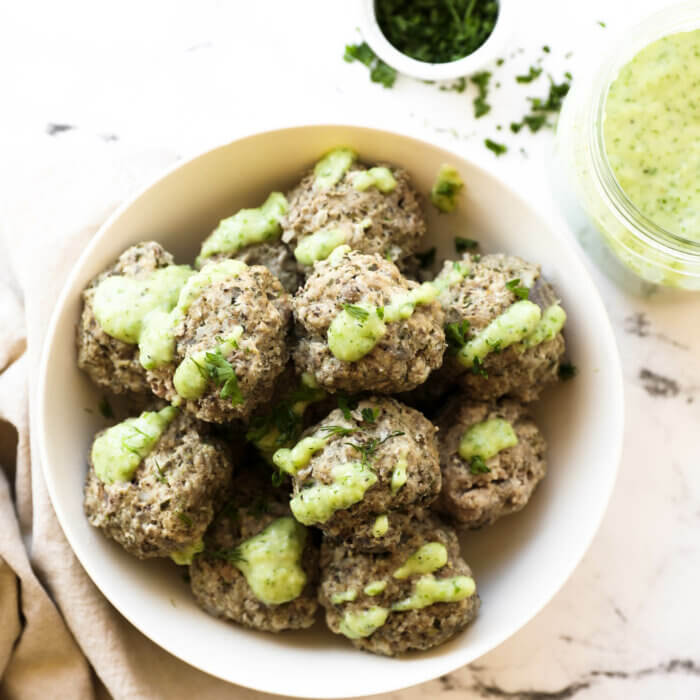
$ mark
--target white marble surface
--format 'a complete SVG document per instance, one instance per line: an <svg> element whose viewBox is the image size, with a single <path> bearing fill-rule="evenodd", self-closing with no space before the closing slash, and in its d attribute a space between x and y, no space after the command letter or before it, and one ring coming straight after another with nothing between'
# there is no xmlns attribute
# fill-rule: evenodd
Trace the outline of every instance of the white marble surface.
<svg viewBox="0 0 700 700"><path fill-rule="evenodd" d="M512 79L542 56L543 43L552 47L543 64L558 79L589 50L597 50L614 31L645 10L667 4L658 0L631 3L627 0L534 0L521 4L521 18L504 66L494 73L493 112L474 124L471 102L474 93L458 94L403 78L390 91L370 83L364 67L342 62L343 44L356 40L356 4L347 0L224 2L124 2L113 5L77 0L49 4L32 0L0 8L0 63L3 76L1 153L6 168L14 167L13 188L0 194L11 207L13 198L37 197L37 220L50 222L50 203L58 197L75 198L76 220L90 212L90 188L77 193L61 186L71 173L43 172L57 150L72 169L94 168L91 157L70 158L71 153L99 152L101 165L131 155L132 172L113 187L118 199L175 155L182 157L246 132L292 122L362 120L373 125L402 126L478 161L512 183L557 222L562 212L574 231L585 236L587 224L573 206L558 207L549 190L552 133L510 135L507 124L526 111L526 97L546 92L545 80L522 87ZM401 700L467 698L692 698L700 697L700 450L697 437L700 420L700 297L676 293L631 293L589 265L608 307L624 364L627 413L624 455L616 488L600 532L580 566L546 609L510 640L472 665L439 680L383 697ZM509 143L509 152L498 159L483 147L484 136ZM95 169L95 187L103 186L110 174Z"/></svg>

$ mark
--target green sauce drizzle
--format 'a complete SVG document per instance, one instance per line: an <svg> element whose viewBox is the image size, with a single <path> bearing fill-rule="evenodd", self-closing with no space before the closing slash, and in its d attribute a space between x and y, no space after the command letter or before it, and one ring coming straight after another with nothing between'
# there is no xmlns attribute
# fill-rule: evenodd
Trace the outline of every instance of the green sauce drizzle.
<svg viewBox="0 0 700 700"><path fill-rule="evenodd" d="M522 349L527 349L538 345L541 343L553 340L562 329L566 321L567 317L566 313L562 307L558 304L553 304L545 310L540 321L532 333L523 340L521 344Z"/></svg>
<svg viewBox="0 0 700 700"><path fill-rule="evenodd" d="M142 460L149 454L178 412L177 408L169 406L158 412L144 412L137 418L130 418L108 429L94 441L91 456L96 475L103 483L110 484L130 481Z"/></svg>
<svg viewBox="0 0 700 700"><path fill-rule="evenodd" d="M345 232L339 228L327 228L321 230L302 239L295 249L294 252L295 257L299 263L310 266L316 262L325 259L339 246L345 243L346 237Z"/></svg>
<svg viewBox="0 0 700 700"><path fill-rule="evenodd" d="M426 575L416 581L411 596L392 605L391 610L397 612L424 608L435 603L444 602L457 602L472 596L476 591L476 586L473 578L466 576L457 576L449 578L437 579L431 575Z"/></svg>
<svg viewBox="0 0 700 700"><path fill-rule="evenodd" d="M393 191L396 187L397 183L392 173L387 167L372 167L366 171L358 171L354 176L352 181L354 189L361 191L365 191L373 186L381 192L385 194Z"/></svg>
<svg viewBox="0 0 700 700"><path fill-rule="evenodd" d="M331 595L330 599L331 603L335 605L342 604L346 602L351 602L355 600L357 596L357 592L354 590L348 590L340 592Z"/></svg>
<svg viewBox="0 0 700 700"><path fill-rule="evenodd" d="M518 445L518 438L511 424L506 420L499 418L494 418L473 425L464 433L460 441L458 452L462 459L467 460L477 456L484 460L488 460L503 450Z"/></svg>
<svg viewBox="0 0 700 700"><path fill-rule="evenodd" d="M407 480L407 461L405 456L401 456L398 461L392 473L391 484L391 490L393 494L397 493L405 484Z"/></svg>
<svg viewBox="0 0 700 700"><path fill-rule="evenodd" d="M291 499L290 505L293 515L298 521L308 525L319 523L324 523L338 510L347 508L363 499L366 491L377 482L377 476L368 465L358 462L335 465L330 472L334 482L330 484L316 484L302 490Z"/></svg>
<svg viewBox="0 0 700 700"><path fill-rule="evenodd" d="M371 532L373 537L378 538L384 536L388 532L389 526L389 520L387 514L382 514L376 518L376 519Z"/></svg>
<svg viewBox="0 0 700 700"><path fill-rule="evenodd" d="M170 554L170 558L178 565L183 566L187 566L191 564L195 556L204 550L204 543L201 537L200 539L188 546L180 550Z"/></svg>
<svg viewBox="0 0 700 700"><path fill-rule="evenodd" d="M308 579L301 565L301 559L307 536L307 529L290 517L283 517L274 521L258 534L242 543L237 549L238 557L233 563L244 575L248 584L256 598L267 605L279 605L295 599L302 593Z"/></svg>
<svg viewBox="0 0 700 700"><path fill-rule="evenodd" d="M464 186L464 182L456 169L449 165L443 164L439 171L435 182L431 191L431 200L434 206L439 210L445 213L449 213L455 210L457 203L457 197Z"/></svg>
<svg viewBox="0 0 700 700"><path fill-rule="evenodd" d="M351 148L336 148L325 154L317 163L314 168L314 173L315 177L314 184L316 189L323 190L328 189L340 181L356 159L357 155Z"/></svg>
<svg viewBox="0 0 700 700"><path fill-rule="evenodd" d="M461 348L457 356L463 366L472 368L476 359L480 362L492 351L504 349L523 340L535 330L542 316L539 306L527 300L521 300L513 304Z"/></svg>
<svg viewBox="0 0 700 700"><path fill-rule="evenodd" d="M407 559L401 567L394 572L393 577L397 579L404 579L416 574L432 573L445 565L448 560L448 556L447 551L444 545L438 542L431 542L422 546Z"/></svg>
<svg viewBox="0 0 700 700"><path fill-rule="evenodd" d="M313 455L324 448L332 435L330 432L325 435L316 435L307 437L300 440L293 448L280 448L272 455L273 463L281 470L291 475L295 475L300 470L308 465Z"/></svg>
<svg viewBox="0 0 700 700"><path fill-rule="evenodd" d="M375 596L380 594L386 589L387 581L377 580L371 582L364 587L363 591L366 595L371 596Z"/></svg>
<svg viewBox="0 0 700 700"><path fill-rule="evenodd" d="M347 611L344 615L340 623L340 632L349 639L355 639L367 637L373 633L385 623L389 613L388 609L378 606L374 606L368 609L359 611Z"/></svg>
<svg viewBox="0 0 700 700"><path fill-rule="evenodd" d="M278 192L272 192L259 208L242 209L232 216L221 221L218 226L203 243L201 251L195 263L198 267L204 264L207 258L219 254L231 255L248 246L279 238L281 234L281 220L288 210L288 203L284 195Z"/></svg>

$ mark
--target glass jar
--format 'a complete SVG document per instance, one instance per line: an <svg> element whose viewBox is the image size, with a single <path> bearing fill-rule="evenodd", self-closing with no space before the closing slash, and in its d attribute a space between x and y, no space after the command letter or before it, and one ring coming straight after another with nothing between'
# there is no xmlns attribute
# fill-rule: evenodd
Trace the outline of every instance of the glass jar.
<svg viewBox="0 0 700 700"><path fill-rule="evenodd" d="M621 42L613 42L611 50L584 75L577 76L563 107L557 130L557 149L577 199L592 220L607 245L622 263L640 277L650 283L700 291L700 230L696 241L686 239L663 228L651 220L635 206L619 185L609 162L605 147L603 129L605 104L609 88L621 68L646 46L662 37L700 28L700 3L695 0L670 7L653 15L626 32ZM689 148L698 148L698 144L689 144Z"/></svg>

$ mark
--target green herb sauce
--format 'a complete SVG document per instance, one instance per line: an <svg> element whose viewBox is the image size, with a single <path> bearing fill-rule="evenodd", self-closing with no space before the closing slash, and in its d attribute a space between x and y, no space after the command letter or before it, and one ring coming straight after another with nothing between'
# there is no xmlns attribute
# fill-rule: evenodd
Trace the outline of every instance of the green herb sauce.
<svg viewBox="0 0 700 700"><path fill-rule="evenodd" d="M388 532L389 528L389 522L388 515L382 514L376 518L371 533L374 538L378 538L384 536Z"/></svg>
<svg viewBox="0 0 700 700"><path fill-rule="evenodd" d="M695 241L700 241L700 147L700 33L700 29L667 36L647 46L622 68L609 88L606 100L603 126L605 147L611 167L620 186L635 207L655 223L673 234Z"/></svg>
<svg viewBox="0 0 700 700"><path fill-rule="evenodd" d="M195 263L199 268L205 263L207 258L219 254L231 255L248 246L279 238L281 234L281 220L288 210L288 203L284 195L278 192L272 192L260 207L249 209L242 209L232 216L221 221L218 226L203 243L201 251Z"/></svg>
<svg viewBox="0 0 700 700"><path fill-rule="evenodd" d="M385 623L389 613L388 609L378 606L374 606L368 609L359 611L347 611L344 615L340 623L340 632L349 639L355 639L367 637L373 633Z"/></svg>
<svg viewBox="0 0 700 700"><path fill-rule="evenodd" d="M476 586L473 578L465 576L457 576L448 578L438 579L431 575L423 576L415 582L412 594L407 598L392 605L391 610L397 612L424 608L435 603L457 602L472 596L476 591Z"/></svg>
<svg viewBox="0 0 700 700"><path fill-rule="evenodd" d="M104 431L93 443L91 454L92 463L97 477L106 484L130 481L142 460L151 452L165 430L179 412L177 408L169 406L158 412L144 412L137 418L130 418Z"/></svg>
<svg viewBox="0 0 700 700"><path fill-rule="evenodd" d="M416 574L422 574L431 573L443 567L448 562L448 556L446 548L442 543L436 542L431 542L422 546L407 559L402 566L393 573L393 577L397 579L404 579Z"/></svg>
<svg viewBox="0 0 700 700"><path fill-rule="evenodd" d="M343 177L357 158L357 154L351 148L336 148L325 154L316 164L314 168L314 185L317 190L326 190L338 183Z"/></svg>
<svg viewBox="0 0 700 700"><path fill-rule="evenodd" d="M330 600L332 604L337 605L342 604L346 602L351 602L355 600L357 596L357 592L354 590L348 590L340 592L331 595Z"/></svg>
<svg viewBox="0 0 700 700"><path fill-rule="evenodd" d="M258 534L242 543L237 549L238 557L233 563L244 575L248 584L256 598L267 605L279 605L295 599L302 593L308 579L301 565L301 560L307 537L307 529L290 517L283 517L274 521Z"/></svg>
<svg viewBox="0 0 700 700"><path fill-rule="evenodd" d="M407 461L405 456L401 456L397 462L392 473L391 484L391 490L393 494L397 493L405 484L407 480Z"/></svg>
<svg viewBox="0 0 700 700"><path fill-rule="evenodd" d="M204 543L201 538L189 546L188 546L178 551L171 553L170 557L177 565L184 566L189 566L192 562L195 556L204 550Z"/></svg>
<svg viewBox="0 0 700 700"><path fill-rule="evenodd" d="M396 187L397 183L391 171L387 167L380 166L371 168L366 171L359 171L354 174L352 182L354 189L360 191L364 191L372 187L374 187L384 194L392 192Z"/></svg>
<svg viewBox="0 0 700 700"><path fill-rule="evenodd" d="M336 511L347 508L363 499L366 491L377 482L377 476L368 465L358 462L335 465L330 472L333 480L331 484L317 483L307 488L302 488L291 500L290 505L293 515L298 521L307 525L322 523L326 522Z"/></svg>
<svg viewBox="0 0 700 700"><path fill-rule="evenodd" d="M377 580L371 582L364 587L363 592L367 595L371 597L381 594L386 588L388 582L381 580Z"/></svg>
<svg viewBox="0 0 700 700"><path fill-rule="evenodd" d="M319 231L303 238L294 250L295 257L299 263L310 266L316 262L325 259L339 246L346 242L346 233L340 228L331 227Z"/></svg>
<svg viewBox="0 0 700 700"><path fill-rule="evenodd" d="M465 460L469 460L473 457L479 457L483 460L488 460L503 450L518 445L518 438L511 424L506 420L499 418L494 418L472 425L462 436L458 450L460 457Z"/></svg>

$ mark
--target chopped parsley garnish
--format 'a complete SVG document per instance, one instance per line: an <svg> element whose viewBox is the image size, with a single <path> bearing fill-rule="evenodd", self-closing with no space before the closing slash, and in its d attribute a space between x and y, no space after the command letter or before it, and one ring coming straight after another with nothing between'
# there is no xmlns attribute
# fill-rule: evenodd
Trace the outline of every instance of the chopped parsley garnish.
<svg viewBox="0 0 700 700"><path fill-rule="evenodd" d="M222 399L226 399L230 398L234 406L244 402L244 398L240 390L234 368L223 356L221 349L217 348L215 352L206 352L205 357L205 363L204 367L198 365L200 372L204 373L206 377L214 382L216 386L221 388L220 395Z"/></svg>
<svg viewBox="0 0 700 700"><path fill-rule="evenodd" d="M180 511L177 512L177 517L188 527L192 527L193 523L193 522L190 517L185 514L184 512Z"/></svg>
<svg viewBox="0 0 700 700"><path fill-rule="evenodd" d="M442 85L438 88L442 91L453 91L458 93L462 93L465 91L467 84L466 77L459 77L456 82L449 85ZM428 82L433 82L431 81L425 81Z"/></svg>
<svg viewBox="0 0 700 700"><path fill-rule="evenodd" d="M102 416L107 419L110 419L114 418L114 412L111 405L106 397L103 396L98 404L98 408Z"/></svg>
<svg viewBox="0 0 700 700"><path fill-rule="evenodd" d="M482 376L486 378L488 374L484 368L479 358L478 357L474 357L471 370L473 374Z"/></svg>
<svg viewBox="0 0 700 700"><path fill-rule="evenodd" d="M362 322L366 321L369 317L369 312L365 309L359 306L352 304L343 304L344 311L354 318Z"/></svg>
<svg viewBox="0 0 700 700"><path fill-rule="evenodd" d="M454 242L456 252L461 253L472 250L476 249L479 245L478 241L468 238L456 236Z"/></svg>
<svg viewBox="0 0 700 700"><path fill-rule="evenodd" d="M550 53L551 50L549 46L548 45L544 45L542 48L543 52L548 53Z"/></svg>
<svg viewBox="0 0 700 700"><path fill-rule="evenodd" d="M475 118L479 118L490 112L491 106L485 101L488 94L488 87L491 76L490 72L484 71L474 74L471 78L471 82L477 86L478 90L478 96L473 100Z"/></svg>
<svg viewBox="0 0 700 700"><path fill-rule="evenodd" d="M155 464L155 472L156 480L164 484L168 484L167 478L160 465L156 459Z"/></svg>
<svg viewBox="0 0 700 700"><path fill-rule="evenodd" d="M570 87L570 82L563 82L557 85L550 77L550 88L546 99L536 98L529 98L531 102L533 111L554 112L560 111L564 97L568 94Z"/></svg>
<svg viewBox="0 0 700 700"><path fill-rule="evenodd" d="M386 88L392 87L397 77L397 71L376 56L373 51L366 42L361 42L363 43L346 45L344 56L344 60L348 62L352 62L356 60L362 63L370 69L370 79L374 82L381 84Z"/></svg>
<svg viewBox="0 0 700 700"><path fill-rule="evenodd" d="M350 435L354 433L359 429L355 428L349 428L344 426L332 425L323 426L319 429L325 432L329 435L336 435L345 436Z"/></svg>
<svg viewBox="0 0 700 700"><path fill-rule="evenodd" d="M445 327L445 334L448 345L452 351L458 351L468 342L469 338L470 323L466 318L460 322L449 323Z"/></svg>
<svg viewBox="0 0 700 700"><path fill-rule="evenodd" d="M385 437L381 439L377 438L372 438L362 443L347 442L345 444L351 447L360 453L362 463L368 466L379 448L383 444L389 440L405 434L403 431L393 431Z"/></svg>
<svg viewBox="0 0 700 700"><path fill-rule="evenodd" d="M380 414L381 409L377 408L366 407L361 410L362 422L369 423L375 423Z"/></svg>
<svg viewBox="0 0 700 700"><path fill-rule="evenodd" d="M411 0L375 0L375 10L380 29L389 42L401 52L417 60L432 63L444 63L460 59L472 53L482 45L493 31L498 15L499 3L495 0L422 0L418 2Z"/></svg>
<svg viewBox="0 0 700 700"><path fill-rule="evenodd" d="M537 67L531 66L527 74L515 76L518 83L530 83L541 75L542 71L542 67Z"/></svg>
<svg viewBox="0 0 700 700"><path fill-rule="evenodd" d="M524 116L521 122L513 122L510 124L510 128L513 133L518 133L524 126L528 126L531 132L535 133L540 130L544 126L550 126L544 113L538 113L536 114L530 114Z"/></svg>
<svg viewBox="0 0 700 700"><path fill-rule="evenodd" d="M217 550L205 550L205 554L211 558L223 560L233 563L240 562L244 562L248 561L242 556L239 546L234 548Z"/></svg>
<svg viewBox="0 0 700 700"><path fill-rule="evenodd" d="M431 267L435 260L436 252L436 248L432 246L429 250L415 253L415 256L418 261L419 265L421 269L425 269Z"/></svg>
<svg viewBox="0 0 700 700"><path fill-rule="evenodd" d="M342 411L343 415L346 420L352 420L352 416L351 411L355 409L357 405L357 401L354 397L350 397L346 394L338 393L337 396L337 402L338 408Z"/></svg>
<svg viewBox="0 0 700 700"><path fill-rule="evenodd" d="M476 455L470 459L470 465L469 469L470 473L474 475L491 472L490 468L486 464L482 457Z"/></svg>
<svg viewBox="0 0 700 700"><path fill-rule="evenodd" d="M598 21L597 24L603 28L606 28L606 23L602 21Z"/></svg>
<svg viewBox="0 0 700 700"><path fill-rule="evenodd" d="M506 288L512 292L518 299L523 300L528 299L530 290L529 288L521 284L520 278L510 279L506 284Z"/></svg>
<svg viewBox="0 0 700 700"><path fill-rule="evenodd" d="M385 307L381 306L376 308L376 313L377 315L380 320L384 320L384 308Z"/></svg>
<svg viewBox="0 0 700 700"><path fill-rule="evenodd" d="M499 156L503 154L507 151L507 147L488 138L484 142L485 146L490 150L497 156Z"/></svg>
<svg viewBox="0 0 700 700"><path fill-rule="evenodd" d="M572 379L576 376L578 372L578 368L570 362L560 364L558 371L559 378L563 381L567 381Z"/></svg>

